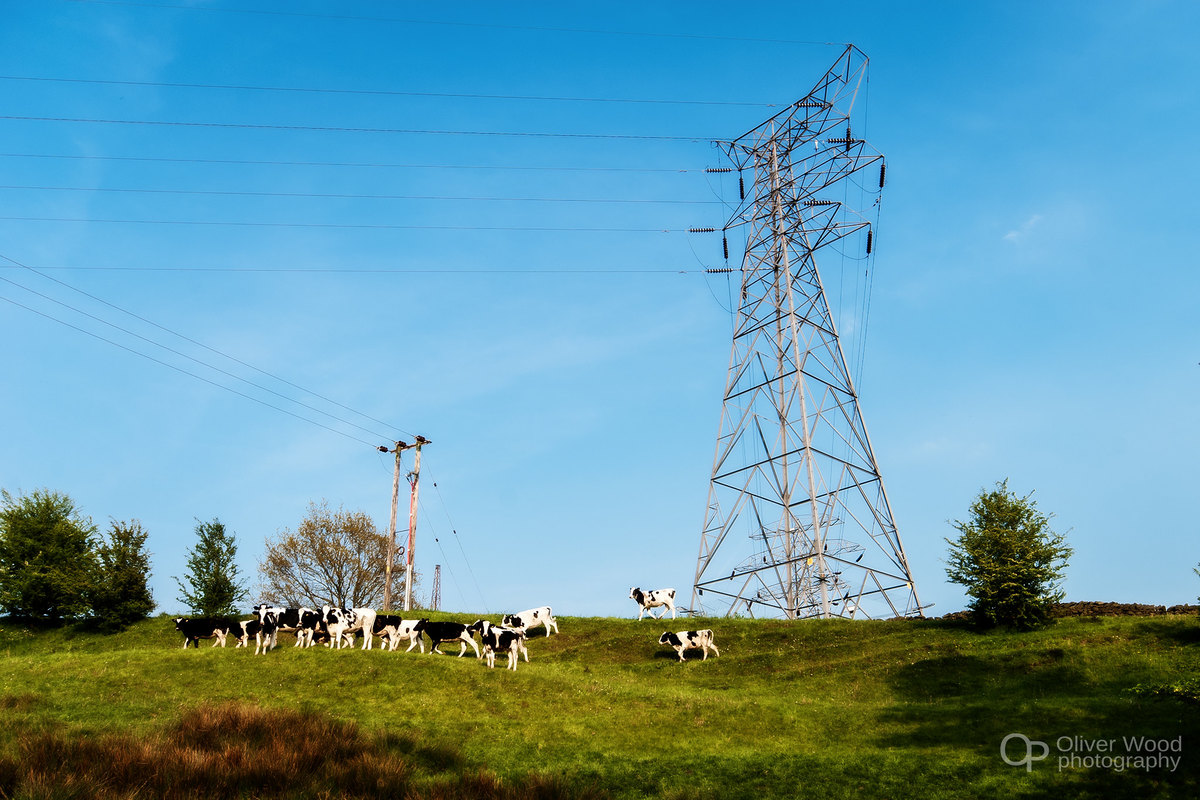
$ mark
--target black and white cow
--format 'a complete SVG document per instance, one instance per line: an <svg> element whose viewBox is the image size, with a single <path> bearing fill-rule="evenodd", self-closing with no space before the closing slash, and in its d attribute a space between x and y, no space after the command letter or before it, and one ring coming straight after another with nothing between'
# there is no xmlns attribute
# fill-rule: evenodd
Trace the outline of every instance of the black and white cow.
<svg viewBox="0 0 1200 800"><path fill-rule="evenodd" d="M254 611L262 622L265 614L269 612L274 615L276 628L275 637L269 645L272 650L277 644L277 632L290 632L296 635L295 647L313 646L313 638L321 618L319 613L311 608L303 607L274 607L263 604L255 607Z"/></svg>
<svg viewBox="0 0 1200 800"><path fill-rule="evenodd" d="M666 610L670 609L673 620L677 617L674 603L675 597L675 588L666 588L644 592L638 588L631 588L629 597L639 603L639 620L641 620L644 613L653 608L661 606L665 607L661 614L657 616L651 613L652 618L660 619L665 617Z"/></svg>
<svg viewBox="0 0 1200 800"><path fill-rule="evenodd" d="M185 639L184 649L194 642L198 650L200 639L214 639L213 646L225 646L227 634L237 627L235 621L225 617L200 617L198 618L178 618L174 620L177 631L182 633Z"/></svg>
<svg viewBox="0 0 1200 800"><path fill-rule="evenodd" d="M514 614L505 615L502 620L502 626L522 630L527 633L529 629L540 625L545 627L547 638L550 634L551 628L558 634L558 626L549 606L545 606L524 611Z"/></svg>
<svg viewBox="0 0 1200 800"><path fill-rule="evenodd" d="M673 647L676 651L680 661L684 661L684 651L690 649L700 649L704 652L702 660L706 660L708 651L710 647L718 657L719 651L713 640L713 632L710 628L705 630L692 631L664 632L660 638L659 643Z"/></svg>
<svg viewBox="0 0 1200 800"><path fill-rule="evenodd" d="M250 619L237 622L233 631L236 635L237 641L235 648L243 648L248 646L248 641L251 636L257 636L263 627L257 616Z"/></svg>
<svg viewBox="0 0 1200 800"><path fill-rule="evenodd" d="M528 663L528 651L525 645L526 639L525 631L521 629L494 626L489 621L479 620L467 627L469 632L479 632L484 654L489 668L494 668L496 653L505 651L508 655L508 668L516 672L519 655L523 653Z"/></svg>
<svg viewBox="0 0 1200 800"><path fill-rule="evenodd" d="M437 647L444 642L460 641L461 645L459 657L464 656L468 643L480 659L481 654L468 626L461 623L446 621L426 621L421 632L430 639L432 645L430 653L444 654Z"/></svg>
<svg viewBox="0 0 1200 800"><path fill-rule="evenodd" d="M355 608L351 609L335 608L327 605L322 608L322 615L332 641L326 646L334 646L338 649L342 648L343 638L348 640L350 649L354 647L354 635L361 630L364 636L363 649L372 649L374 634L374 626L377 613L373 608Z"/></svg>
<svg viewBox="0 0 1200 800"><path fill-rule="evenodd" d="M421 653L424 653L424 645L421 633L427 621L426 619L414 620L405 620L397 615L377 615L374 625L374 633L384 641L386 645L381 644L381 651L386 650L394 651L402 640L408 639L411 643L405 653L419 645Z"/></svg>

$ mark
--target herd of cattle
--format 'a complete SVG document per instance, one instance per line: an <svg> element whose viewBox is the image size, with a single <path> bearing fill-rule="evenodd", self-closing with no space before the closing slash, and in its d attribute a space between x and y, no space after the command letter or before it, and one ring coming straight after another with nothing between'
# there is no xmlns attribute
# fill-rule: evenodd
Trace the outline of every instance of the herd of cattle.
<svg viewBox="0 0 1200 800"><path fill-rule="evenodd" d="M503 616L500 626L481 619L470 624L422 619L403 619L398 615L380 614L369 608L336 608L327 605L318 610L305 607L283 608L263 604L255 607L251 619L237 620L224 617L175 618L176 630L184 635L184 649L193 644L198 648L200 639L214 639L213 646L225 647L228 637L236 638L236 647L248 647L250 637L256 641L255 654L264 654L277 646L279 632L295 633L295 647L310 647L320 642L331 648L355 647L358 634L363 636L362 650L372 650L376 636L380 641L380 650L394 651L404 640L409 642L406 653L417 647L425 653L425 638L429 639L432 653L440 653L439 645L459 642L461 658L470 645L478 658L494 668L497 654L507 654L508 668L515 671L521 655L528 662L527 637L531 628L544 627L546 636L560 632L550 606L545 606ZM664 632L658 642L673 647L683 662L686 649L701 649L706 660L709 648L719 656L711 630ZM648 610L652 618L663 619L668 609L675 619L674 589L663 589L646 592L631 587L629 596L639 604L639 621ZM657 617L650 609L663 608Z"/></svg>

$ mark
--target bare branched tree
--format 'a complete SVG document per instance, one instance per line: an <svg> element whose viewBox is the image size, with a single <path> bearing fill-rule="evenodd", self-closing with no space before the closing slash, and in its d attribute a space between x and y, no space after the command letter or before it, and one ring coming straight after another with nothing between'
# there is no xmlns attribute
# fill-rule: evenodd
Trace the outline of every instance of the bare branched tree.
<svg viewBox="0 0 1200 800"><path fill-rule="evenodd" d="M348 512L343 507L331 512L326 500L310 504L307 514L294 532L285 528L273 539L268 536L265 555L259 565L260 587L264 601L290 606L327 604L339 607L375 607L382 602L388 544L386 534L379 533L373 520L362 511ZM403 595L403 569L393 569L392 597ZM398 552L394 559L398 566L400 560Z"/></svg>

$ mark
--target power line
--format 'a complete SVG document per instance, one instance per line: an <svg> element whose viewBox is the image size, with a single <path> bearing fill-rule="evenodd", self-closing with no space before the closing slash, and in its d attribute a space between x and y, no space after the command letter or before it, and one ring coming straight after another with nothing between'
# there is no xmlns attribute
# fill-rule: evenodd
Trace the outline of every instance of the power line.
<svg viewBox="0 0 1200 800"><path fill-rule="evenodd" d="M499 164L481 165L368 162L291 161L281 160L220 159L63 154L0 153L0 157L11 158L29 158L120 161L159 163L212 164L269 166L297 166L405 169L468 170L472 171L487 170L572 172L624 172L647 173L695 173L703 170L682 168L613 167L549 166Z"/></svg>
<svg viewBox="0 0 1200 800"><path fill-rule="evenodd" d="M307 394L392 430L408 434L405 431L282 378L205 344L55 278L1 253L0 258L17 266L149 325ZM19 283L0 277L0 281L4 281L93 320L244 383L369 434L377 436L381 434L260 385L218 367L114 324ZM51 319L58 320L48 315L43 315ZM214 385L225 387L209 380ZM188 375L194 374L180 369ZM104 337L96 337L108 342ZM240 391L235 393L244 396Z"/></svg>
<svg viewBox="0 0 1200 800"><path fill-rule="evenodd" d="M118 224L185 225L286 228L351 229L376 230L440 230L465 231L573 232L659 233L664 234L681 233L682 229L591 227L444 225L415 225L393 224L272 222L197 220L169 220L63 217L0 216L0 220L32 222L53 222Z"/></svg>
<svg viewBox="0 0 1200 800"><path fill-rule="evenodd" d="M52 117L13 115L0 115L2 120L68 123L184 127L216 129L238 129L406 135L554 138L604 140L705 142L715 140L721 137L656 135L512 131L358 127L340 126L292 125L265 123L240 123L198 121L147 120L73 117Z"/></svg>
<svg viewBox="0 0 1200 800"><path fill-rule="evenodd" d="M131 353L239 396L339 435L367 445L374 448L375 444L272 404L162 360L90 331L1 295L0 299L4 301L55 322Z"/></svg>
<svg viewBox="0 0 1200 800"><path fill-rule="evenodd" d="M466 196L365 194L339 193L280 192L233 190L206 190L106 187L53 186L47 185L0 185L0 190L84 192L181 195L192 196L221 196L332 199L391 200L416 201L490 202L630 204L653 204L708 205L721 204L720 200L697 200L630 198L564 198L542 197Z"/></svg>
<svg viewBox="0 0 1200 800"><path fill-rule="evenodd" d="M666 33L559 27L442 21L407 18L368 16L287 11L277 11L199 6L189 6L167 3L134 2L130 0L69 0L74 2L105 5L257 15L365 22L513 30L536 32L562 33L717 41L732 41L771 44L828 46L845 47L849 43L811 40L799 40L703 34Z"/></svg>
<svg viewBox="0 0 1200 800"><path fill-rule="evenodd" d="M6 278L0 277L0 281L11 284L46 300L120 332L162 349L172 354L213 370L218 373L313 411L368 434L379 436L383 435L315 407L296 400L276 391L239 376L233 373L156 341L83 310L56 299L50 296Z"/></svg>
<svg viewBox="0 0 1200 800"><path fill-rule="evenodd" d="M300 87L141 81L106 79L91 79L33 76L0 75L0 80L76 84L247 91L413 97L518 101L585 102L598 103L727 106L735 106L764 108L775 108L778 104L738 101L616 98L569 96L505 95L476 93L465 93Z"/></svg>
<svg viewBox="0 0 1200 800"><path fill-rule="evenodd" d="M39 268L43 271L83 271L166 272L256 273L311 274L525 274L545 275L549 274L568 275L574 274L659 275L704 274L705 269L668 268L586 268L564 267L531 268L521 267L389 267L373 268L351 267L202 267L180 266L47 266L43 265ZM0 269L7 267L0 263Z"/></svg>

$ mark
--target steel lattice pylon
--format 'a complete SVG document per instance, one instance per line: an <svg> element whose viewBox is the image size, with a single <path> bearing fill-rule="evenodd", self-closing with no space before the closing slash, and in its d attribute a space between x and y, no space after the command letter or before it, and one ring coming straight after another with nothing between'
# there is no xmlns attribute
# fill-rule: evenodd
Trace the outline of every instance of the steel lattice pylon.
<svg viewBox="0 0 1200 800"><path fill-rule="evenodd" d="M816 262L823 249L835 245L871 253L872 225L843 201L849 180L878 204L874 165L883 188L883 157L855 135L854 102L865 79L867 59L850 45L807 97L734 141L717 143L741 178L742 200L725 227L746 226L746 248L741 269L741 294L691 607L704 614L871 618L921 615L920 606Z"/></svg>

